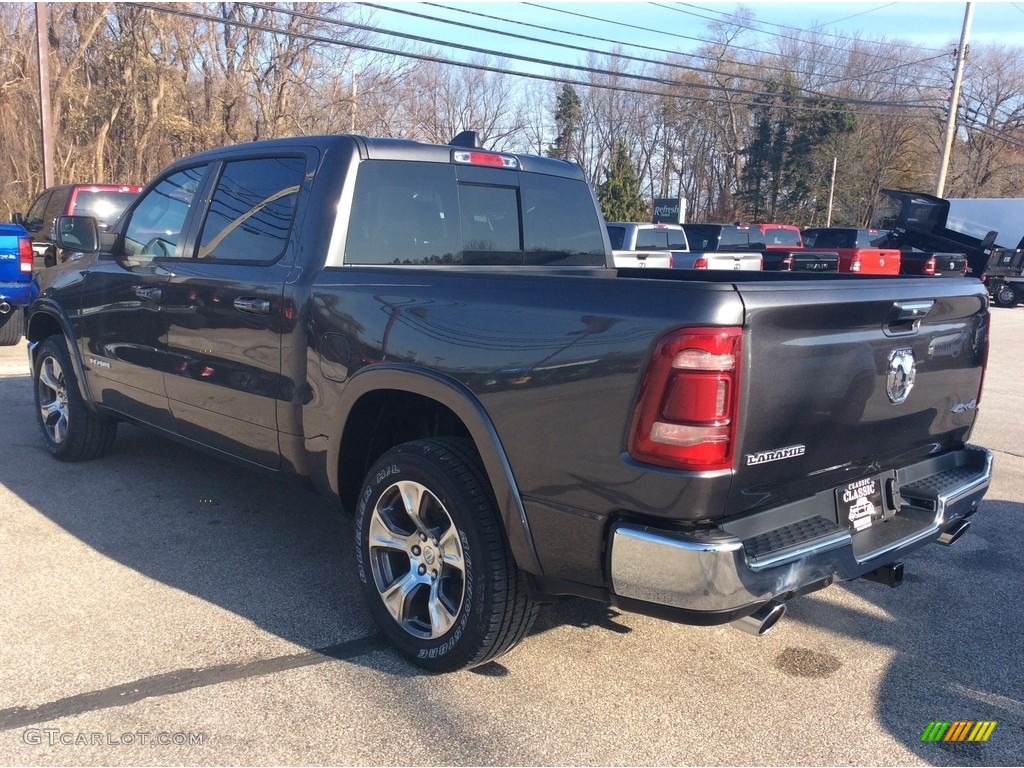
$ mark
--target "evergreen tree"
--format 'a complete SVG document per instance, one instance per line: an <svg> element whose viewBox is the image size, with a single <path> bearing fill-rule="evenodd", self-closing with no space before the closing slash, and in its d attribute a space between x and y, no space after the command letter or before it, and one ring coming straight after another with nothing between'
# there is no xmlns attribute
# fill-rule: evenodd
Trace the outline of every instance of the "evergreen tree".
<svg viewBox="0 0 1024 768"><path fill-rule="evenodd" d="M650 216L649 206L640 195L640 180L624 143L620 141L616 144L604 183L599 186L597 198L606 221L648 221Z"/></svg>
<svg viewBox="0 0 1024 768"><path fill-rule="evenodd" d="M754 110L753 136L745 151L745 164L742 179L743 186L738 195L743 203L745 216L752 221L799 220L820 187L819 149L837 135L853 132L857 120L847 106L823 102L814 110L800 110L788 108L796 103L797 87L791 79L773 86L775 95L761 98Z"/></svg>
<svg viewBox="0 0 1024 768"><path fill-rule="evenodd" d="M576 162L580 161L580 131L583 117L581 100L571 85L564 83L558 98L554 118L557 134L555 140L548 148L547 153L549 157Z"/></svg>

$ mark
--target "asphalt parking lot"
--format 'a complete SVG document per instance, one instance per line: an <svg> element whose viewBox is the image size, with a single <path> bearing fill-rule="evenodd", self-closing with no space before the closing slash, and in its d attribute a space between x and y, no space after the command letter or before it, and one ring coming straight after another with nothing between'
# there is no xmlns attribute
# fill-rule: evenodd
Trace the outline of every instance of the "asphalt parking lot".
<svg viewBox="0 0 1024 768"><path fill-rule="evenodd" d="M60 464L46 455L36 428L24 343L0 352L0 763L24 765L221 765L225 764L570 765L1010 765L1024 763L1024 446L1022 376L1024 309L994 309L990 365L974 441L996 451L995 480L970 532L952 548L932 546L908 558L906 582L898 590L867 582L845 583L795 601L775 631L759 640L729 628L689 628L574 600L544 609L532 634L512 653L476 671L432 677L402 661L378 636L361 600L350 550L352 519L304 488L246 472L125 426L111 455L88 464ZM985 743L921 743L921 734L932 720L998 721Z"/></svg>

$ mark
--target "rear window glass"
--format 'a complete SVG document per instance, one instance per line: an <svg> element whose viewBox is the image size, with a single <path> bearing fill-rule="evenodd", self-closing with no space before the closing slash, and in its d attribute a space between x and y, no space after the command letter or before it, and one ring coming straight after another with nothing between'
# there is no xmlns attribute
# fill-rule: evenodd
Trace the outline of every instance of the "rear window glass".
<svg viewBox="0 0 1024 768"><path fill-rule="evenodd" d="M808 231L804 233L805 241L807 246L819 248L849 248L856 247L856 231L852 230L820 230L816 231Z"/></svg>
<svg viewBox="0 0 1024 768"><path fill-rule="evenodd" d="M454 165L400 161L371 160L360 163L346 247L345 263L364 265L446 265L604 265L605 259L600 220L585 182L537 174L497 171L490 175L497 183L459 182Z"/></svg>
<svg viewBox="0 0 1024 768"><path fill-rule="evenodd" d="M656 250L685 249L686 245L685 239L681 231L677 230L650 228L639 228L637 239L636 250Z"/></svg>
<svg viewBox="0 0 1024 768"><path fill-rule="evenodd" d="M779 228L767 228L764 233L767 245L775 245L798 246L802 243L799 232L794 230Z"/></svg>
<svg viewBox="0 0 1024 768"><path fill-rule="evenodd" d="M622 250L625 237L625 227L608 225L606 228L611 244L612 249L617 250Z"/></svg>
<svg viewBox="0 0 1024 768"><path fill-rule="evenodd" d="M704 251L715 250L717 246L717 239L720 231L720 227L712 226L690 225L684 227L689 246L692 251Z"/></svg>
<svg viewBox="0 0 1024 768"><path fill-rule="evenodd" d="M79 190L75 195L69 214L94 217L102 227L108 228L138 196L138 192L118 191L101 191Z"/></svg>

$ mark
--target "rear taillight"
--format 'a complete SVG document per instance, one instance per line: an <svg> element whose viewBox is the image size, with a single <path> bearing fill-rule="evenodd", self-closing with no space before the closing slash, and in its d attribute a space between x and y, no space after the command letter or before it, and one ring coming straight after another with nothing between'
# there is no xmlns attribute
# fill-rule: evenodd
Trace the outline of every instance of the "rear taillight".
<svg viewBox="0 0 1024 768"><path fill-rule="evenodd" d="M965 260L962 271L963 276L967 276L968 275L969 265L969 261Z"/></svg>
<svg viewBox="0 0 1024 768"><path fill-rule="evenodd" d="M850 270L852 272L860 272L862 267L860 258L859 254L854 254L851 259Z"/></svg>
<svg viewBox="0 0 1024 768"><path fill-rule="evenodd" d="M728 469L732 467L737 422L742 329L738 327L681 329L666 336L657 345L643 382L632 422L629 445L629 455L640 461L681 470L700 471Z"/></svg>
<svg viewBox="0 0 1024 768"><path fill-rule="evenodd" d="M34 254L31 245L31 240L28 238L19 238L19 269L21 273L26 273L31 274L33 270L34 260Z"/></svg>
<svg viewBox="0 0 1024 768"><path fill-rule="evenodd" d="M696 269L702 269L706 270L709 266L708 259L702 256L703 257L699 257L695 260L693 268Z"/></svg>
<svg viewBox="0 0 1024 768"><path fill-rule="evenodd" d="M783 258L781 269L784 271L792 271L793 265L793 258L791 254Z"/></svg>
<svg viewBox="0 0 1024 768"><path fill-rule="evenodd" d="M924 270L924 275L934 276L936 273L936 260L934 256L929 257L925 263Z"/></svg>

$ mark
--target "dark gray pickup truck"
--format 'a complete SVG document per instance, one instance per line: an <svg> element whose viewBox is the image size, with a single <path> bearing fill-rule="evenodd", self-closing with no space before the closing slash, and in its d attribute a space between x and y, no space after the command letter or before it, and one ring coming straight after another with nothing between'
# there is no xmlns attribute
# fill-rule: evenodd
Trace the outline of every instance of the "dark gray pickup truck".
<svg viewBox="0 0 1024 768"><path fill-rule="evenodd" d="M356 515L354 554L371 613L395 646L426 669L452 670L484 663L522 640L541 602L569 594L693 624L734 623L759 634L781 617L786 600L840 580L864 577L896 585L907 553L930 542L952 543L965 531L990 483L991 455L967 444L977 413L988 343L988 296L979 281L616 268L594 197L578 166L550 159L484 151L468 140L441 146L350 135L277 140L210 151L178 161L150 183L101 241L91 218L63 217L57 233L71 258L37 277L39 294L26 320L37 410L45 447L59 460L85 460L110 450L122 419L251 466L305 477Z"/></svg>

